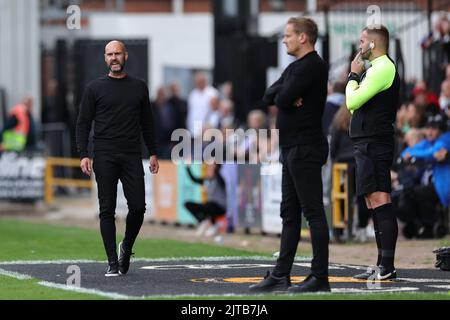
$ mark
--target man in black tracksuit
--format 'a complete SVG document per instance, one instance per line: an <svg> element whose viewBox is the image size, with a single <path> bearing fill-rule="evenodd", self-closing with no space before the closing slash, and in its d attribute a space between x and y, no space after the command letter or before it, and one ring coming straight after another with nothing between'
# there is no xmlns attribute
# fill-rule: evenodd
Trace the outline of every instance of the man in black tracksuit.
<svg viewBox="0 0 450 320"><path fill-rule="evenodd" d="M93 168L97 182L100 211L100 229L109 264L105 276L116 276L120 274L126 274L129 268L133 245L142 225L145 209L145 198L144 175L141 152L141 135L150 154L150 173L157 174L159 166L156 155L156 146L152 113L150 106L148 88L144 81L127 75L123 69L128 56L124 44L118 41L111 41L105 48L105 61L110 70L109 74L91 82L87 85L81 102L76 130L77 145L81 160L80 166L83 172L90 176L92 172L92 162L87 153L88 140L92 121L95 121L94 128L94 149ZM125 237L119 245L119 255L116 249L116 237L115 216L117 185L119 178L122 183L129 210L126 221Z"/></svg>
<svg viewBox="0 0 450 320"><path fill-rule="evenodd" d="M290 18L286 26L283 41L287 48L287 53L298 58L288 66L279 79L267 90L263 100L269 105L275 104L278 108L277 127L279 131L279 142L281 150L282 174L282 200L280 208L283 226L281 237L280 254L275 267L261 282L248 288L254 292L262 292L286 290L293 293L302 292L330 291L328 279L328 253L329 233L323 203L321 168L325 164L328 154L328 144L322 130L322 117L327 95L328 67L313 48L318 34L317 25L313 20L305 18ZM302 211L309 223L313 252L313 259L311 265L311 273L300 285L290 287L290 275L300 236Z"/></svg>

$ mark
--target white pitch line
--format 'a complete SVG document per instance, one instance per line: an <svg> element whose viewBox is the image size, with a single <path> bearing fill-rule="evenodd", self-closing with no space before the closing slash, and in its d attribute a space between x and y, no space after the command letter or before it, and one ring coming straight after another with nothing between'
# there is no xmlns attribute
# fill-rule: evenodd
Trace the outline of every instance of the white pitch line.
<svg viewBox="0 0 450 320"><path fill-rule="evenodd" d="M328 270L343 270L346 268L339 266L338 266L334 264L330 264L328 268L330 269ZM311 266L312 265L308 262L309 263L293 263L293 265L303 267L310 268Z"/></svg>
<svg viewBox="0 0 450 320"><path fill-rule="evenodd" d="M66 264L87 263L98 263L105 262L107 261L91 260L85 260L79 259L81 260L26 260L6 261L0 261L0 265L30 265L49 264Z"/></svg>
<svg viewBox="0 0 450 320"><path fill-rule="evenodd" d="M74 286L70 286L46 281L38 281L37 284L48 287L70 291L80 293L92 294L108 298L115 299L141 299L138 297L124 295L116 293L112 293L106 292L100 290L83 288ZM26 274L22 274L17 272L8 271L0 268L0 275L11 277L20 280L30 280L34 278Z"/></svg>
<svg viewBox="0 0 450 320"><path fill-rule="evenodd" d="M412 287L407 287L399 288L393 287L391 288L375 289L371 290L367 289L347 288L332 288L330 292L315 292L307 293L307 295L327 295L332 297L334 293L358 293L370 295L373 293L388 293L407 292L411 294L418 294L417 290L420 288ZM248 293L243 293L235 294L237 293L214 294L185 294L167 295L168 294L161 295L149 295L142 297L148 299L166 299L189 298L197 298L220 297L243 297L241 296L257 298L265 293L257 294L252 293ZM270 294L282 297L284 296L289 297L300 297L303 295L292 293L284 292L282 293L268 293Z"/></svg>
<svg viewBox="0 0 450 320"><path fill-rule="evenodd" d="M450 291L450 285L428 285L426 286L432 288L445 289L449 289Z"/></svg>
<svg viewBox="0 0 450 320"><path fill-rule="evenodd" d="M154 262L177 261L207 261L211 262L220 261L229 261L252 260L259 260L257 261L266 260L271 260L276 261L276 259L269 256L219 256L217 257L180 257L158 258L140 258L132 259L132 261L141 262Z"/></svg>
<svg viewBox="0 0 450 320"><path fill-rule="evenodd" d="M107 292L95 289L91 289L74 286L72 286L56 283L45 281L41 281L37 284L44 286L74 292L78 293L91 294L113 299L119 299L123 300L128 299L140 299L140 297L138 297L126 295L115 293Z"/></svg>
<svg viewBox="0 0 450 320"><path fill-rule="evenodd" d="M332 293L365 293L369 294L376 293L390 293L399 292L412 291L416 291L420 289L416 287L388 287L390 288L372 289L368 289L348 288L333 288L331 289Z"/></svg>
<svg viewBox="0 0 450 320"><path fill-rule="evenodd" d="M406 282L419 283L450 283L450 279L433 279L415 278L397 278L396 280L400 282L402 281Z"/></svg>
<svg viewBox="0 0 450 320"><path fill-rule="evenodd" d="M237 260L235 261L244 260L271 260L276 261L276 259L272 257L268 256L229 256L207 257L188 257L180 257L158 258L132 258L132 262L154 262L177 261L230 261ZM98 260L80 259L70 260L65 259L61 260L27 260L5 261L0 261L0 265L14 265L21 264L25 265L46 264L65 264L88 263L106 263L106 260Z"/></svg>
<svg viewBox="0 0 450 320"><path fill-rule="evenodd" d="M240 297L244 296L246 297L251 296L256 298L260 295L256 294L253 294L249 292L248 294L244 293L240 293L238 294L234 293L214 294L180 294L170 295L166 294L160 295L148 295L143 297L143 298L148 299L156 299L154 300L163 299L169 299L190 298L198 298L225 297ZM284 294L279 294L282 295Z"/></svg>
<svg viewBox="0 0 450 320"><path fill-rule="evenodd" d="M28 280L33 279L32 277L28 275L15 272L5 270L0 268L0 275L2 275L10 277L21 280Z"/></svg>
<svg viewBox="0 0 450 320"><path fill-rule="evenodd" d="M332 264L339 267L348 268L359 270L367 270L368 266L353 265L347 264L334 263Z"/></svg>

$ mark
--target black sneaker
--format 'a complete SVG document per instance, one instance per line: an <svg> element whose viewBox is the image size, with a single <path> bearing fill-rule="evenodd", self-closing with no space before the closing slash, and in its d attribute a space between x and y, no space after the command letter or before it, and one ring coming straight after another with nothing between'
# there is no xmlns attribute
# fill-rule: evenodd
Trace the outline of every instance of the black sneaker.
<svg viewBox="0 0 450 320"><path fill-rule="evenodd" d="M121 275L125 275L128 271L130 266L130 262L131 256L135 254L134 253L130 251L126 251L124 247L123 242L120 242L118 248L119 253L118 254L118 260L119 272Z"/></svg>
<svg viewBox="0 0 450 320"><path fill-rule="evenodd" d="M369 267L366 272L359 274L353 276L354 279L361 280L368 280L372 277L374 279L376 278L372 276L376 273L376 269L371 267Z"/></svg>
<svg viewBox="0 0 450 320"><path fill-rule="evenodd" d="M396 270L393 266L392 268L387 268L381 265L380 267L379 265L379 272L377 275L376 279L379 280L390 280L398 278L397 277Z"/></svg>
<svg viewBox="0 0 450 320"><path fill-rule="evenodd" d="M328 278L324 278L322 279L318 278L313 275L309 275L306 279L299 284L288 288L288 293L299 293L322 292L331 292L330 286L329 283Z"/></svg>
<svg viewBox="0 0 450 320"><path fill-rule="evenodd" d="M119 276L119 266L118 262L112 262L114 263L110 263L107 270L105 274L105 277L112 277Z"/></svg>
<svg viewBox="0 0 450 320"><path fill-rule="evenodd" d="M268 271L266 275L262 281L256 284L249 286L249 291L257 293L262 292L286 291L291 284L290 277L288 276L280 277L276 277L274 276Z"/></svg>

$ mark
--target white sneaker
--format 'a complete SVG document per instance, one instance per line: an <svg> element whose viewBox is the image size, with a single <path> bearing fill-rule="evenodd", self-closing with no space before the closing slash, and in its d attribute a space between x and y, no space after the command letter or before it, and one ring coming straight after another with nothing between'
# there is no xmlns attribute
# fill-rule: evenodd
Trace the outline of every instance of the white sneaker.
<svg viewBox="0 0 450 320"><path fill-rule="evenodd" d="M204 235L207 230L210 226L211 224L209 220L203 220L199 225L196 231L196 236L199 237Z"/></svg>
<svg viewBox="0 0 450 320"><path fill-rule="evenodd" d="M205 236L210 237L215 236L217 234L218 230L218 226L216 225L212 225L206 230L205 235Z"/></svg>

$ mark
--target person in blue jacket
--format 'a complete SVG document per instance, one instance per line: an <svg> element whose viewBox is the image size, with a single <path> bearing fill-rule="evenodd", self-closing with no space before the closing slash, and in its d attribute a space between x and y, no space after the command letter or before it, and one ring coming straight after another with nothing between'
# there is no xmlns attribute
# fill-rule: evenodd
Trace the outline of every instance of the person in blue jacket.
<svg viewBox="0 0 450 320"><path fill-rule="evenodd" d="M437 199L444 208L448 208L450 204L450 173L450 163L449 159L450 141L450 132L445 132L445 120L443 116L439 114L434 116L430 116L427 120L425 132L427 138L412 147L407 148L402 152L401 156L404 161L414 162L414 160L426 162L432 166L433 178L433 188L430 190L435 194L431 196ZM432 236L432 222L434 217L427 217L428 224L424 223L425 234Z"/></svg>

